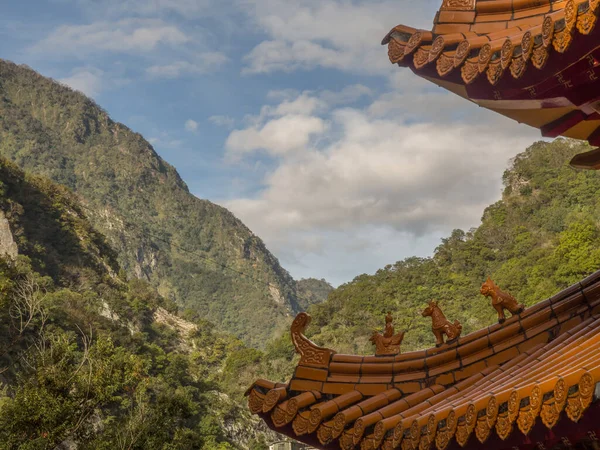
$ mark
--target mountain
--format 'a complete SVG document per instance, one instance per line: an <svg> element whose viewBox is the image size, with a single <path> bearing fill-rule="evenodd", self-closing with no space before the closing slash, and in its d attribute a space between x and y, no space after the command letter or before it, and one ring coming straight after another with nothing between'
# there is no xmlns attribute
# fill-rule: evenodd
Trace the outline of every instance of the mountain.
<svg viewBox="0 0 600 450"><path fill-rule="evenodd" d="M408 329L403 347L404 351L428 348L435 344L431 328L431 319L422 318L421 313L431 299L438 301L447 317L453 321L457 318L463 325L463 335L495 323L497 316L488 299L480 295L481 284L490 276L504 290L510 293L527 306L540 302L597 270L600 263L600 173L592 171L576 171L567 164L575 154L590 150L586 142L559 139L550 143L538 142L514 158L509 169L504 174L504 190L502 199L485 210L480 227L467 231L457 230L444 239L431 258L410 258L391 264L371 275L363 274L332 292L325 303L312 306L309 310L313 318L309 331L314 341L344 353L373 354L373 347L369 341L372 331L384 329L386 311L392 312L397 330Z"/></svg>
<svg viewBox="0 0 600 450"><path fill-rule="evenodd" d="M298 280L296 284L297 288L298 304L301 311L306 311L312 305L322 303L327 300L328 296L334 289L325 279L319 279L310 278Z"/></svg>
<svg viewBox="0 0 600 450"><path fill-rule="evenodd" d="M46 177L69 188L79 196L93 226L105 236L117 255L118 262L129 276L147 280L164 296L174 301L192 315L212 321L221 329L236 335L251 345L262 347L269 337L285 328L291 315L299 310L295 282L260 240L229 211L208 201L193 196L174 168L165 162L145 139L122 124L114 122L105 111L85 96L38 74L29 68L0 60L0 154L28 172Z"/></svg>
<svg viewBox="0 0 600 450"><path fill-rule="evenodd" d="M177 307L142 279L127 280L121 276L115 253L102 235L92 227L76 197L65 188L42 178L25 174L10 162L0 158L0 443L2 450L55 448L88 449L128 448L141 450L149 448L176 449L265 449L263 442L272 436L239 405L233 383L228 386L222 380L240 379L247 371L236 363L245 355L257 351L246 347L237 339L218 331L207 321L188 322L175 315Z"/></svg>

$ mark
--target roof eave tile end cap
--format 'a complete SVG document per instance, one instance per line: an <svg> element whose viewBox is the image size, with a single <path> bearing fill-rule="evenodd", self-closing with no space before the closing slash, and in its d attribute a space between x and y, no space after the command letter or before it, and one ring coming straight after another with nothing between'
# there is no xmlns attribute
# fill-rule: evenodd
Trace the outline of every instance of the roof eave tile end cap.
<svg viewBox="0 0 600 450"><path fill-rule="evenodd" d="M384 38L381 43L381 45L387 45L389 42L393 33L403 33L411 35L418 31L418 30L412 27L407 26L403 25L399 25L390 30L390 31Z"/></svg>
<svg viewBox="0 0 600 450"><path fill-rule="evenodd" d="M268 391L277 387L282 387L286 385L283 383L275 383L265 379L258 379L245 391L244 396L249 396L252 391L253 390L257 388L261 388Z"/></svg>

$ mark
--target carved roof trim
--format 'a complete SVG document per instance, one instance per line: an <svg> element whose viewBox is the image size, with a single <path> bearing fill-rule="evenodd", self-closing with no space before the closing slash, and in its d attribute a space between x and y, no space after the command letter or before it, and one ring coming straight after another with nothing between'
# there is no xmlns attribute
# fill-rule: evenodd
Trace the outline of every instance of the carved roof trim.
<svg viewBox="0 0 600 450"><path fill-rule="evenodd" d="M528 309L521 316L508 319L504 325L495 325L459 339L457 343L439 348L389 357L374 357L332 354L326 368L300 362L293 378L288 385L259 380L248 391L250 410L261 417L273 428L294 438L320 447L349 449L360 446L361 450L400 447L404 450L434 448L445 450L453 440L462 446L471 438L483 443L494 434L505 440L517 430L527 434L535 423L540 421L551 430L562 415L577 423L592 404L595 388L600 379L600 271L554 297ZM298 323L297 331L304 331L306 322L303 318Z"/></svg>

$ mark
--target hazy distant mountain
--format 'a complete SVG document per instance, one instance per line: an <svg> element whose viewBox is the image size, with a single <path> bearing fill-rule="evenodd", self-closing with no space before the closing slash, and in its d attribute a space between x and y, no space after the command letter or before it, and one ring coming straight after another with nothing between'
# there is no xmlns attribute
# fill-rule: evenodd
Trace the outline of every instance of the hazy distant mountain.
<svg viewBox="0 0 600 450"><path fill-rule="evenodd" d="M298 303L301 310L306 311L311 305L321 303L327 300L328 295L334 290L333 286L323 279L308 278L297 281L297 285Z"/></svg>

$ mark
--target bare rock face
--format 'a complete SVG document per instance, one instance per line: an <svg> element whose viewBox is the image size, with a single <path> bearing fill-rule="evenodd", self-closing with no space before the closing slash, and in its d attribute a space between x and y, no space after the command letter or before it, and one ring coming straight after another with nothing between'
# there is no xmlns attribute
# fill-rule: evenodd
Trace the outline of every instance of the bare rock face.
<svg viewBox="0 0 600 450"><path fill-rule="evenodd" d="M4 213L0 210L0 255L7 256L12 258L16 258L18 254L18 248L10 228L10 225Z"/></svg>

